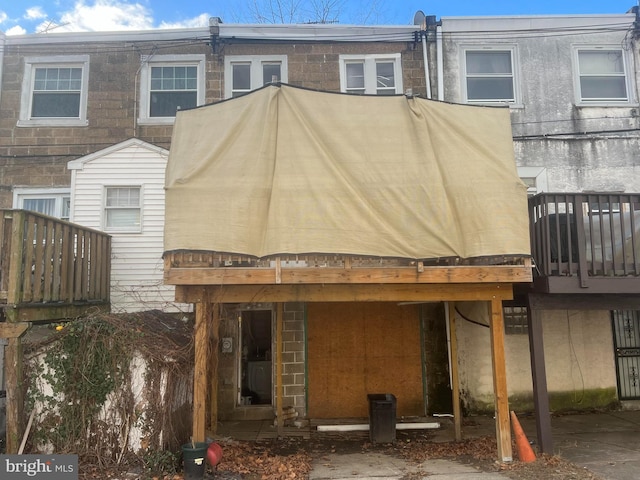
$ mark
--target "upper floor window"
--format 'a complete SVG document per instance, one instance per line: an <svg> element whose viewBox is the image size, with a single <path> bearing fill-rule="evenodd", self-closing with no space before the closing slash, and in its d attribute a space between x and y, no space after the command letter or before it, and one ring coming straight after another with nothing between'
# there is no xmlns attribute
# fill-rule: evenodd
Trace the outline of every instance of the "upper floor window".
<svg viewBox="0 0 640 480"><path fill-rule="evenodd" d="M140 73L140 107L139 122L144 124L163 123L173 123L177 110L191 108L204 104L205 94L205 55L155 55L147 57L142 57L142 65Z"/></svg>
<svg viewBox="0 0 640 480"><path fill-rule="evenodd" d="M581 103L614 103L630 101L629 94L627 68L625 55L621 48L587 48L575 47L575 59L577 70L577 97Z"/></svg>
<svg viewBox="0 0 640 480"><path fill-rule="evenodd" d="M129 232L136 233L141 231L142 203L141 205L142 190L140 186L107 186L105 189L105 199L104 230L107 231Z"/></svg>
<svg viewBox="0 0 640 480"><path fill-rule="evenodd" d="M25 63L21 101L21 108L18 126L83 126L88 124L86 114L87 108L89 55L74 56L26 57Z"/></svg>
<svg viewBox="0 0 640 480"><path fill-rule="evenodd" d="M465 101L471 103L514 103L518 101L515 61L515 47L505 47L501 46L500 48L463 48L463 92Z"/></svg>
<svg viewBox="0 0 640 480"><path fill-rule="evenodd" d="M225 98L238 97L274 81L286 83L288 80L287 57L283 55L275 55L271 56L225 56Z"/></svg>
<svg viewBox="0 0 640 480"><path fill-rule="evenodd" d="M69 220L70 210L70 192L68 188L47 188L25 187L16 187L13 192L14 196L13 204L14 208L32 211L59 218L65 220Z"/></svg>
<svg viewBox="0 0 640 480"><path fill-rule="evenodd" d="M399 94L403 93L402 81L401 58L400 54L388 54L384 55L340 55L340 65L341 92L360 94L389 95Z"/></svg>

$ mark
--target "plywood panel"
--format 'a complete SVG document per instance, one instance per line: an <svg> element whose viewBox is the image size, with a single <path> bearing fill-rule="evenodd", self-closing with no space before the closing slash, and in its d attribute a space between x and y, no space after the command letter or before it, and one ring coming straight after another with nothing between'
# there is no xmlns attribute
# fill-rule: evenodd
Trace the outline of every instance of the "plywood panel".
<svg viewBox="0 0 640 480"><path fill-rule="evenodd" d="M308 327L307 331L308 349L308 396L309 416L313 418L343 418L368 416L367 393L393 393L397 398L397 416L421 415L424 411L421 359L419 305L399 306L395 303L309 303L307 309Z"/></svg>

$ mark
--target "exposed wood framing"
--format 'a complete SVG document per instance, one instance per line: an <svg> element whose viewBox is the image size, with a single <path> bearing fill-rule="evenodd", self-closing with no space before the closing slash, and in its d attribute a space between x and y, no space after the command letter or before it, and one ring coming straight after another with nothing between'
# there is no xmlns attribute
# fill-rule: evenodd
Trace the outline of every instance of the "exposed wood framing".
<svg viewBox="0 0 640 480"><path fill-rule="evenodd" d="M22 342L19 337L8 338L8 344L5 348L6 375L5 382L7 394L6 401L6 454L17 454L21 436L23 423L23 363Z"/></svg>
<svg viewBox="0 0 640 480"><path fill-rule="evenodd" d="M4 322L0 322L0 338L6 338L4 339L13 338L18 338L22 336L29 329L31 325L29 323L25 323L19 322L20 323Z"/></svg>
<svg viewBox="0 0 640 480"><path fill-rule="evenodd" d="M212 316L213 320L211 328L211 355L210 370L207 375L210 380L210 414L210 430L213 434L217 433L218 415L218 381L219 349L219 330L221 319L220 304L212 305L213 312Z"/></svg>
<svg viewBox="0 0 640 480"><path fill-rule="evenodd" d="M283 362L282 358L283 350L283 335L284 307L283 303L277 303L276 310L276 401L277 429L278 437L282 437L284 429L283 408L284 387L283 386Z"/></svg>
<svg viewBox="0 0 640 480"><path fill-rule="evenodd" d="M502 303L500 299L492 299L489 304L491 321L490 326L493 376L495 402L496 432L498 452L498 459L503 462L510 462L513 460L512 451L510 425L506 371L504 336L504 320L502 310Z"/></svg>
<svg viewBox="0 0 640 480"><path fill-rule="evenodd" d="M165 268L165 283L176 285L223 285L246 284L256 285L289 284L391 284L488 283L532 282L532 267L515 265L485 266L423 267L421 271L415 267L361 268L345 268L323 267L299 268L249 268L237 267L223 268L187 267L181 268L173 267Z"/></svg>
<svg viewBox="0 0 640 480"><path fill-rule="evenodd" d="M451 371L451 377L452 399L454 419L454 425L455 441L462 441L462 433L461 429L462 419L460 403L459 384L458 361L458 353L457 342L455 302L448 302L448 312L450 339Z"/></svg>
<svg viewBox="0 0 640 480"><path fill-rule="evenodd" d="M209 326L212 322L212 305L208 303L198 303L195 307L195 324L194 333L195 337L194 354L195 358L194 367L193 413L193 442L205 442L206 414L207 383L209 348Z"/></svg>
<svg viewBox="0 0 640 480"><path fill-rule="evenodd" d="M207 302L216 303L273 302L312 302L407 301L487 301L494 298L501 300L511 300L513 296L512 284L482 283L484 284L454 285L450 284L422 285L278 285L183 286L176 286L176 302L191 303Z"/></svg>

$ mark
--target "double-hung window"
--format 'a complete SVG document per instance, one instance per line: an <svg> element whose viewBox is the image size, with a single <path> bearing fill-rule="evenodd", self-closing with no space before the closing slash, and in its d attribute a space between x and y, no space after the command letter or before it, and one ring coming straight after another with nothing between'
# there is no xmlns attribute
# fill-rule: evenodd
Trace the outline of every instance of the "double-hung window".
<svg viewBox="0 0 640 480"><path fill-rule="evenodd" d="M89 55L74 56L25 57L25 62L22 90L20 116L17 126L87 126L87 108L89 61Z"/></svg>
<svg viewBox="0 0 640 480"><path fill-rule="evenodd" d="M583 104L604 103L625 103L630 101L628 79L628 70L626 57L622 48L608 47L597 48L591 47L574 47L574 59L577 73L576 78L576 86L578 102Z"/></svg>
<svg viewBox="0 0 640 480"><path fill-rule="evenodd" d="M469 103L518 103L518 93L516 71L515 47L501 47L467 47L463 48L462 62L463 80L462 88L465 101Z"/></svg>
<svg viewBox="0 0 640 480"><path fill-rule="evenodd" d="M108 232L124 232L137 233L141 232L142 208L142 188L139 186L106 186L104 192L104 230Z"/></svg>
<svg viewBox="0 0 640 480"><path fill-rule="evenodd" d="M192 108L205 103L205 55L154 55L142 57L142 66L140 72L140 103L139 122L143 124L167 124L173 123L177 110Z"/></svg>
<svg viewBox="0 0 640 480"><path fill-rule="evenodd" d="M288 80L287 59L286 55L253 56L232 56L225 56L225 98L229 98L241 96L274 81L286 83Z"/></svg>
<svg viewBox="0 0 640 480"><path fill-rule="evenodd" d="M69 188L59 187L46 188L28 187L15 187L13 193L14 198L13 201L14 208L32 211L59 218L65 220L69 220L70 210L70 192Z"/></svg>
<svg viewBox="0 0 640 480"><path fill-rule="evenodd" d="M357 94L390 95L403 93L401 67L401 54L386 54L384 55L340 55L340 65L341 92Z"/></svg>

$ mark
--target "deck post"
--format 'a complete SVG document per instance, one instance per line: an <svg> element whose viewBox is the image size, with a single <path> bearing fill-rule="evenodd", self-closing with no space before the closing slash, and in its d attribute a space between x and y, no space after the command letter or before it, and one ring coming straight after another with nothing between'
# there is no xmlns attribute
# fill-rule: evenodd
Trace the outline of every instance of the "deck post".
<svg viewBox="0 0 640 480"><path fill-rule="evenodd" d="M462 421L460 403L459 386L458 363L457 337L455 315L456 317L455 302L448 302L448 315L450 340L451 370L451 378L452 398L454 421L455 441L462 441L462 436L461 427Z"/></svg>
<svg viewBox="0 0 640 480"><path fill-rule="evenodd" d="M221 305L216 303L217 304L213 304L213 320L211 332L211 354L210 371L208 375L211 382L210 391L210 429L213 434L217 433L218 413L218 373L219 357L220 353L219 348L219 329L221 318L220 309Z"/></svg>
<svg viewBox="0 0 640 480"><path fill-rule="evenodd" d="M529 336L530 356L533 385L533 396L536 415L536 424L538 447L540 453L547 453L553 455L553 444L551 430L549 403L546 375L545 358L544 351L542 318L541 311L532 307L531 294L527 296L528 304L527 312Z"/></svg>
<svg viewBox="0 0 640 480"><path fill-rule="evenodd" d="M501 462L511 462L513 459L512 452L508 398L504 338L504 322L502 310L502 300L494 298L490 303L490 325L493 379L494 385L496 428L496 433L498 453L498 460Z"/></svg>
<svg viewBox="0 0 640 480"><path fill-rule="evenodd" d="M7 395L6 402L6 454L14 454L18 453L24 417L23 388L23 357L21 336L28 330L30 324L26 323L2 323L0 330L0 336L4 338L8 338L8 344L5 348L5 369L6 375L5 382Z"/></svg>
<svg viewBox="0 0 640 480"><path fill-rule="evenodd" d="M200 302L195 304L194 353L195 360L194 365L193 413L193 442L205 442L207 383L208 349L209 342L208 333L208 327L211 322L212 307L210 303L206 302Z"/></svg>
<svg viewBox="0 0 640 480"><path fill-rule="evenodd" d="M277 431L278 437L282 437L284 429L283 408L283 397L284 393L283 382L283 363L282 359L283 349L283 325L284 307L283 303L279 302L276 308L276 401L277 423Z"/></svg>

